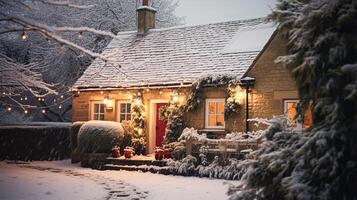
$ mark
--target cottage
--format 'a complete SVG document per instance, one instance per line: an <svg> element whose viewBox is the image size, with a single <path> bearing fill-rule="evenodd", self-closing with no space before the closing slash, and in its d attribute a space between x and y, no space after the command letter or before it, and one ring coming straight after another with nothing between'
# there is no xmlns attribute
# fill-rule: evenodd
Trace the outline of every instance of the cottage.
<svg viewBox="0 0 357 200"><path fill-rule="evenodd" d="M73 121L102 120L118 121L133 120L134 117L144 119L138 134L145 134L148 142L148 149L151 153L156 146L161 145L164 139L166 123L161 114L164 107L171 102L184 103L190 100L196 101L195 109L188 109L183 116L185 126L195 128L202 132L210 133L218 137L232 131L248 131L254 128L253 124L248 122L246 118L268 118L286 113L292 120L295 116L298 94L290 72L281 65L274 62L277 57L285 54L285 42L273 23L266 22L263 18L200 25L155 29L155 10L147 5L144 0L144 5L137 9L138 17L138 31L121 32L111 41L101 55L109 57L110 61L106 63L99 59L94 61L74 85L75 96L73 100ZM233 114L225 117L228 100L233 98L234 103L239 104ZM237 87L231 91L226 88L230 82L226 77L234 77L239 83ZM133 116L133 104L140 104L140 115ZM192 86L201 90L195 93L196 98L192 97ZM304 118L309 119L310 115Z"/></svg>

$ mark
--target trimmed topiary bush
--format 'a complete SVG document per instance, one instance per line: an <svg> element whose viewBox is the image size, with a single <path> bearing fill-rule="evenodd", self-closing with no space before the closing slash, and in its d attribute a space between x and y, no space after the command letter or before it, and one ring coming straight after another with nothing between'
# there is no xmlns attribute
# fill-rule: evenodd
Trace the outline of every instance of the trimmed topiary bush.
<svg viewBox="0 0 357 200"><path fill-rule="evenodd" d="M112 148L116 145L120 147L124 137L124 130L121 124L117 122L103 121L89 121L84 123L80 129L78 135L78 151L81 153L110 153Z"/></svg>

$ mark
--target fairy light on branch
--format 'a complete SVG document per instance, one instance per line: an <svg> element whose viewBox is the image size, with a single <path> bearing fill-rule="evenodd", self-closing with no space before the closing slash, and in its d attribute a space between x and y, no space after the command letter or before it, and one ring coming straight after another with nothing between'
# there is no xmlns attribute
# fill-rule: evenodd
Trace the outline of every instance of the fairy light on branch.
<svg viewBox="0 0 357 200"><path fill-rule="evenodd" d="M29 37L28 36L25 31L23 31L20 37L22 39L20 40L27 41Z"/></svg>

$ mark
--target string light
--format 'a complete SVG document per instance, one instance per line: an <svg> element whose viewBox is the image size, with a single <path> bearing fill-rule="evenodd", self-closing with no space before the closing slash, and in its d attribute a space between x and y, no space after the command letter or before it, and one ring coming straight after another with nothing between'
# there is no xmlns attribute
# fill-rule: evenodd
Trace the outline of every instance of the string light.
<svg viewBox="0 0 357 200"><path fill-rule="evenodd" d="M136 94L139 96L141 96L141 93L139 92Z"/></svg>
<svg viewBox="0 0 357 200"><path fill-rule="evenodd" d="M46 112L46 110L44 109L42 109L42 113L45 114Z"/></svg>
<svg viewBox="0 0 357 200"><path fill-rule="evenodd" d="M78 38L81 39L83 38L83 32L81 30L78 34Z"/></svg>
<svg viewBox="0 0 357 200"><path fill-rule="evenodd" d="M13 109L10 107L8 107L7 110L10 111Z"/></svg>
<svg viewBox="0 0 357 200"><path fill-rule="evenodd" d="M23 33L21 35L21 40L26 41L28 40L28 36L24 30Z"/></svg>
<svg viewBox="0 0 357 200"><path fill-rule="evenodd" d="M26 110L23 111L25 112L23 113L28 114L28 111Z"/></svg>
<svg viewBox="0 0 357 200"><path fill-rule="evenodd" d="M159 94L161 95L163 93L160 89Z"/></svg>
<svg viewBox="0 0 357 200"><path fill-rule="evenodd" d="M60 106L57 108L61 109L62 107L62 105L58 105Z"/></svg>
<svg viewBox="0 0 357 200"><path fill-rule="evenodd" d="M59 97L63 99L65 97L62 95Z"/></svg>
<svg viewBox="0 0 357 200"><path fill-rule="evenodd" d="M41 101L41 98L38 98L38 101Z"/></svg>
<svg viewBox="0 0 357 200"><path fill-rule="evenodd" d="M101 94L105 93L101 90L100 93Z"/></svg>
<svg viewBox="0 0 357 200"><path fill-rule="evenodd" d="M147 87L146 92L149 92L151 90L148 88Z"/></svg>
<svg viewBox="0 0 357 200"><path fill-rule="evenodd" d="M24 100L27 101L27 97L24 97Z"/></svg>

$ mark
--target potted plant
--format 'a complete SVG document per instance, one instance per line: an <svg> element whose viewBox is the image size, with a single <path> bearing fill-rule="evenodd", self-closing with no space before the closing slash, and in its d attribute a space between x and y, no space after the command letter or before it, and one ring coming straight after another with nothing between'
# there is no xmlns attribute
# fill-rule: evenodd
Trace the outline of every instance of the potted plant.
<svg viewBox="0 0 357 200"><path fill-rule="evenodd" d="M172 150L173 149L167 148L166 147L163 151L163 155L164 159L167 159L172 158L172 152L171 154Z"/></svg>
<svg viewBox="0 0 357 200"><path fill-rule="evenodd" d="M155 159L158 160L162 160L163 158L163 154L164 152L162 148L160 147L156 147L155 154Z"/></svg>
<svg viewBox="0 0 357 200"><path fill-rule="evenodd" d="M134 151L132 147L126 147L124 150L124 156L126 159L130 159L133 155L133 154Z"/></svg>
<svg viewBox="0 0 357 200"><path fill-rule="evenodd" d="M116 147L112 148L112 156L113 158L117 158L120 157L120 151L119 147L115 146Z"/></svg>

